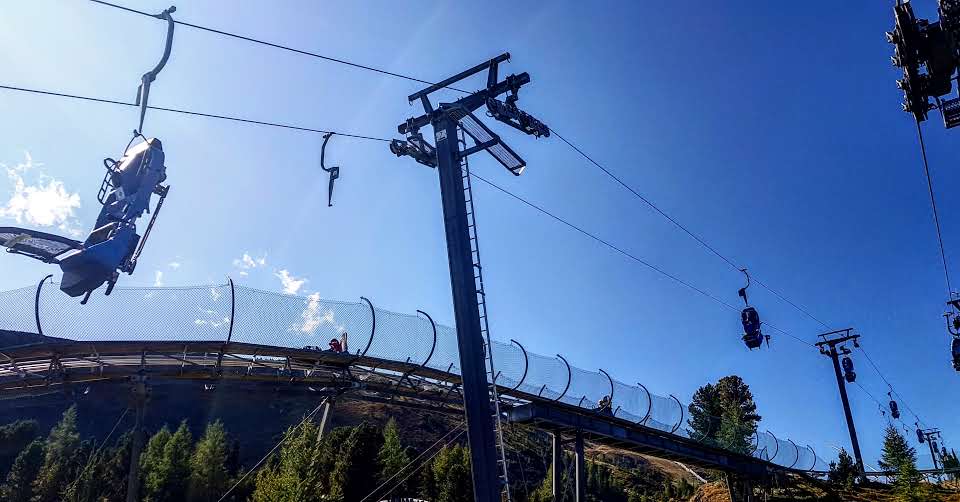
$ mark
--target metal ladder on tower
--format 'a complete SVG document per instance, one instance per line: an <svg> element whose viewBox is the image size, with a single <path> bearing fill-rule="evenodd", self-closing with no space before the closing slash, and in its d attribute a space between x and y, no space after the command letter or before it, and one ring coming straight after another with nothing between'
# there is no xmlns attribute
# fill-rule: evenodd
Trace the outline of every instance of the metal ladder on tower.
<svg viewBox="0 0 960 502"><path fill-rule="evenodd" d="M468 159L464 156L460 161L468 221L468 227L478 307L486 364L490 401L490 405L497 441L498 466L501 485L501 499L506 502L511 502L506 452L504 442L499 398L496 383L497 375L495 368L489 329L478 240ZM461 128L459 141L465 145L465 139Z"/></svg>

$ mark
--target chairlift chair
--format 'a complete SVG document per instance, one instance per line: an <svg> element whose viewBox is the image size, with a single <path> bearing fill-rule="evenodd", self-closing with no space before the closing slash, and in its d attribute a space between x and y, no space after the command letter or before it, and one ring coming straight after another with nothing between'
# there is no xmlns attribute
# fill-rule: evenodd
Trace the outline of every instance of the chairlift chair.
<svg viewBox="0 0 960 502"><path fill-rule="evenodd" d="M741 269L745 276L747 281L746 285L738 290L738 295L743 299L745 306L741 313L741 321L744 333L741 338L749 350L760 348L765 340L769 343L769 337L765 337L762 333L761 328L762 324L760 319L759 314L755 308L749 305L747 294L747 289L750 285L750 276L746 269Z"/></svg>
<svg viewBox="0 0 960 502"><path fill-rule="evenodd" d="M955 370L960 371L960 337L954 337L951 343L952 362Z"/></svg>
<svg viewBox="0 0 960 502"><path fill-rule="evenodd" d="M848 356L843 356L841 363L844 373L845 380L849 383L855 382L856 378L856 374L854 370L854 365L852 359Z"/></svg>
<svg viewBox="0 0 960 502"><path fill-rule="evenodd" d="M48 263L59 265L64 274L59 288L72 297L84 296L82 303L86 303L93 291L107 282L106 295L110 294L121 272L132 274L170 186L162 185L166 178L163 147L159 139L145 137L141 133L148 104L150 86L167 62L170 54L175 23L171 16L176 8L172 7L153 17L167 21L166 41L163 55L154 68L143 75L138 91L136 104L140 107L139 126L119 161L108 158L103 161L107 170L97 195L102 207L93 229L84 241L19 227L0 227L0 244L9 252L26 256ZM160 197L142 237L137 233L136 222L145 212L150 212L150 201L154 193Z"/></svg>
<svg viewBox="0 0 960 502"><path fill-rule="evenodd" d="M894 419L900 419L900 414L897 402L892 398L892 392L888 392L888 396L890 399L889 403L889 407L891 414Z"/></svg>

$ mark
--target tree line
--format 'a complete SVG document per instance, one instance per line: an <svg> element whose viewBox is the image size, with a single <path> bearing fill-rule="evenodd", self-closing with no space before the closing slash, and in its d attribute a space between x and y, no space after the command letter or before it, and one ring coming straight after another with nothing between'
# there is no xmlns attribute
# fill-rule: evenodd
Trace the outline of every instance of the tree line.
<svg viewBox="0 0 960 502"><path fill-rule="evenodd" d="M186 420L173 429L165 425L148 438L139 459L139 500L146 502L216 502L233 487L227 500L267 502L304 501L355 502L363 499L382 482L402 481L388 494L391 498L418 497L437 502L468 502L472 497L469 456L467 448L454 442L432 451L428 462L409 468L413 452L401 443L398 425L392 419L382 428L366 423L353 427L337 427L320 437L319 426L309 421L284 431L280 449L266 461L256 473L248 473L240 463L239 440L230 437L221 421L207 423L201 436L195 437ZM125 500L128 486L133 432L123 432L108 445L82 439L77 427L76 406L67 409L45 437L41 437L35 420L22 420L0 427L0 500L7 502L92 502ZM385 495L390 485L379 491Z"/></svg>

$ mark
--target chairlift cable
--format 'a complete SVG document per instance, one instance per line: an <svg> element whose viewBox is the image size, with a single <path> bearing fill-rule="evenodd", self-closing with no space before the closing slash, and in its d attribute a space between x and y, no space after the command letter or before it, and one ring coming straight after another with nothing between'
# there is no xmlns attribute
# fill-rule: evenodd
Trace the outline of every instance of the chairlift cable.
<svg viewBox="0 0 960 502"><path fill-rule="evenodd" d="M896 391L894 387L883 374L873 360L865 350L862 345L858 347L874 370L887 385L891 389L891 393L897 397L899 401L922 425L926 426L922 419L911 409L909 405L901 395Z"/></svg>
<svg viewBox="0 0 960 502"><path fill-rule="evenodd" d="M466 431L464 427L466 423L464 420L415 458L407 462L400 470L363 498L360 502L365 502L406 469L437 446L453 433L459 430L460 432L455 436L446 441L441 448L433 452L400 481L396 482L392 488L382 495L382 497L388 497L400 486L436 457L442 450L460 438Z"/></svg>
<svg viewBox="0 0 960 502"><path fill-rule="evenodd" d="M471 177L478 180L550 218L615 251L639 263L656 272L729 309L739 312L739 308L692 284L670 273L659 267L648 262L604 239L564 219L536 204L507 190L471 171ZM812 346L814 345L764 321L765 325L806 345Z"/></svg>
<svg viewBox="0 0 960 502"><path fill-rule="evenodd" d="M435 83L426 80L357 63L279 44L179 20L174 20L176 24L287 51L378 73L407 80L430 85ZM657 206L599 163L577 146L553 130L560 139L578 153L644 202L658 213L736 270L741 270L738 265ZM780 299L810 318L827 328L827 324L796 303L790 300L758 279L756 282ZM89 0L98 4L149 17L156 18L153 14L102 0ZM264 123L261 125L269 125L313 132L325 133L330 132L279 124ZM193 113L197 115L253 123L261 122L207 114ZM155 107L151 108L180 113L191 113L182 110L166 109ZM463 93L470 93L462 88L446 87L450 89ZM374 139L382 141L390 141L386 139L365 137L361 139ZM337 133L349 137L361 137L357 135Z"/></svg>
<svg viewBox="0 0 960 502"><path fill-rule="evenodd" d="M946 284L947 288L947 298L951 299L952 290L947 261L945 253L940 223L930 171L920 122L916 121L917 132L923 165L935 224Z"/></svg>
<svg viewBox="0 0 960 502"><path fill-rule="evenodd" d="M91 455L89 459L72 483L71 482L66 491L68 493L80 480L108 443L110 439L131 408L126 407L121 414L101 444Z"/></svg>
<svg viewBox="0 0 960 502"><path fill-rule="evenodd" d="M174 20L176 24L291 52L407 80L434 86L433 82L408 75L389 71L357 63L343 59L326 56L313 52L238 34L178 20ZM591 157L581 149L552 129L555 134L566 144L648 205L658 213L699 243L713 254L720 258L737 271L741 268L734 262L661 209ZM825 327L829 326L807 310L757 279L757 283L797 310ZM157 18L153 14L102 0L89 0L95 3L148 17ZM256 121L204 114L197 115L256 123ZM292 126L288 128L322 133L327 132ZM470 91L452 87L445 87L462 93L469 93ZM167 111L188 113L183 110L166 110ZM390 140L379 138L362 138L386 141ZM337 133L345 136L360 137L355 135ZM285 127L280 124L263 124Z"/></svg>
<svg viewBox="0 0 960 502"><path fill-rule="evenodd" d="M551 133L557 137L589 162L598 168L609 177L647 205L697 242L705 249L725 262L736 271L740 271L744 268L737 264L688 228L659 207L653 202L632 187L577 146L557 132L555 128L551 128ZM764 283L760 280L754 277L755 282L772 293L777 297L808 317L829 329L828 325L807 310Z"/></svg>
<svg viewBox="0 0 960 502"><path fill-rule="evenodd" d="M391 139L312 128L277 122L270 122L223 115L206 113L189 110L155 106L150 105L149 109L201 117L218 119L265 126L322 134L333 133L341 136L367 140L387 142ZM135 103L51 91L6 85L0 85L0 89L4 90L15 91L73 99L108 104L136 107Z"/></svg>
<svg viewBox="0 0 960 502"><path fill-rule="evenodd" d="M433 86L436 83L414 77L386 70L320 54L255 38L187 22L175 20L175 24L191 28L270 47L316 58L356 68ZM153 14L102 0L89 0L91 2L148 17L155 18ZM452 87L446 88L463 93L470 93L467 91Z"/></svg>
<svg viewBox="0 0 960 502"><path fill-rule="evenodd" d="M304 424L308 421L327 403L329 398L325 397L322 401L293 428L288 430L289 433L284 433L279 442L268 452L248 471L238 480L219 498L217 502L221 502L225 500L251 473L256 472L259 467L281 446L292 436L293 432L300 428Z"/></svg>
<svg viewBox="0 0 960 502"><path fill-rule="evenodd" d="M731 310L740 311L737 307L682 279L636 256L606 240L503 188L471 172L471 176L555 220L629 258ZM162 107L150 106L151 109L194 116L227 120L269 127L275 127L322 134L334 133L341 136L365 140L388 142L391 139L311 128L276 122L271 122L198 112L190 110ZM12 86L0 84L0 89L108 104L133 107L137 105L128 102L59 92ZM813 345L765 321L764 325L807 345Z"/></svg>

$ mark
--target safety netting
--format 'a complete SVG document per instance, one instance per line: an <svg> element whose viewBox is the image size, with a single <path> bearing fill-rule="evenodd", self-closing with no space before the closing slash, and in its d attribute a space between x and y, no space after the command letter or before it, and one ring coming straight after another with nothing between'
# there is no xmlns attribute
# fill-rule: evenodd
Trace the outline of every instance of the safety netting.
<svg viewBox="0 0 960 502"><path fill-rule="evenodd" d="M459 355L455 328L435 323L426 313L404 314L379 308L366 299L356 302L331 301L315 295L296 296L227 284L189 287L117 287L110 296L92 296L86 306L66 296L51 282L40 288L30 287L0 293L0 329L37 333L37 318L44 335L82 341L231 341L279 347L326 350L333 339L345 344L348 353L412 364L459 375ZM688 406L672 395L664 396L650 392L645 385L624 383L603 372L577 368L561 355L546 356L526 351L519 341L492 341L488 349L493 351L494 373L487 376L502 388L516 390L538 398L596 410L604 398L613 402L605 413L640 425L715 445L718 434L710 427L697 433L690 429ZM736 446L736 450L783 466L803 470L826 470L826 463L809 447L778 438L769 432L750 429L739 436L752 438L751 442Z"/></svg>

